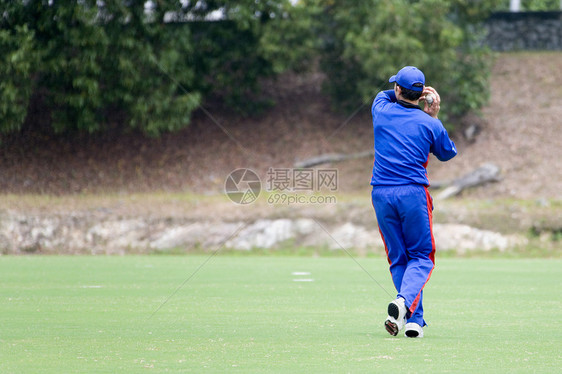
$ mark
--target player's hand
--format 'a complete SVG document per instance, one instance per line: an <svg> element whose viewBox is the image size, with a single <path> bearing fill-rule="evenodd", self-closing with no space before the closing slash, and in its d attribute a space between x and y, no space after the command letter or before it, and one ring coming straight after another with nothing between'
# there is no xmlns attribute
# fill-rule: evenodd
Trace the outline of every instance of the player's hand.
<svg viewBox="0 0 562 374"><path fill-rule="evenodd" d="M440 96L434 88L430 86L425 86L420 99L421 102L423 100L425 104L423 110L433 118L438 118L438 114L440 109ZM426 96L430 94L435 98L433 102L430 106L426 100Z"/></svg>

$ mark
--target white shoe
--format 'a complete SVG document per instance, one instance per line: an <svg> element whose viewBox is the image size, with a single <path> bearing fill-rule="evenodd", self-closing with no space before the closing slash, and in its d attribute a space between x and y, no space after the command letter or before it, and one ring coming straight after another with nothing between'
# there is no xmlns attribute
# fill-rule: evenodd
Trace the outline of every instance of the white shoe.
<svg viewBox="0 0 562 374"><path fill-rule="evenodd" d="M388 305L388 316L384 324L386 329L388 333L394 336L398 335L399 331L403 329L406 322L405 320L407 311L405 305L405 300L402 298L397 298Z"/></svg>
<svg viewBox="0 0 562 374"><path fill-rule="evenodd" d="M423 329L420 325L416 323L410 322L411 323L406 323L405 328L405 335L406 337L415 338L422 338L424 334L423 333Z"/></svg>

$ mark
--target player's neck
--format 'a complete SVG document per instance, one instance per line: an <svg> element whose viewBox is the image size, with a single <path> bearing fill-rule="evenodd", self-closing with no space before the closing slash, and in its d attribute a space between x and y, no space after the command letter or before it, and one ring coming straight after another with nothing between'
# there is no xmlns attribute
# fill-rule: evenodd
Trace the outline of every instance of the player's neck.
<svg viewBox="0 0 562 374"><path fill-rule="evenodd" d="M411 100L405 99L402 95L398 94L397 96L397 100L398 100L409 103L413 105L419 105L419 99L417 100Z"/></svg>

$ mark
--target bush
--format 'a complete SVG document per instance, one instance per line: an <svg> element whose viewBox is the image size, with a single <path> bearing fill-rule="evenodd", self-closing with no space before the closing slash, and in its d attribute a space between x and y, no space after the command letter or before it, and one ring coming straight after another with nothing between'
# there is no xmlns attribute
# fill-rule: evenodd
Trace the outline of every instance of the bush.
<svg viewBox="0 0 562 374"><path fill-rule="evenodd" d="M26 25L18 25L10 30L0 30L0 68L0 131L13 131L19 129L27 114L27 105L30 99L33 87L32 82L35 68L37 64L38 55L36 52L36 47L33 31L28 29Z"/></svg>
<svg viewBox="0 0 562 374"><path fill-rule="evenodd" d="M218 98L231 107L243 112L251 112L262 106L265 100L256 100L260 78L273 76L285 67L281 59L273 61L283 55L263 37L273 25L286 18L290 4L287 0L256 1L252 0L228 1L169 2L165 1L134 1L109 0L101 2L95 0L53 1L0 1L4 9L0 23L0 44L3 52L0 70L0 93L4 96L0 111L0 132L19 130L26 116L31 96L37 95L49 116L49 121L56 132L81 131L91 132L103 130L117 121L118 126L138 129L149 135L157 135L164 131L176 130L188 125L192 113L208 97ZM219 20L209 19L212 14L219 15Z"/></svg>
<svg viewBox="0 0 562 374"><path fill-rule="evenodd" d="M154 9L150 23L146 19L143 1L127 5L121 1L106 1L101 9L95 0L46 3L42 1L3 2L6 10L0 24L0 44L9 53L3 54L4 62L0 77L0 89L3 95L3 106L0 115L1 130L5 132L19 130L25 118L31 94L40 96L50 116L50 121L56 132L64 132L78 130L92 132L105 129L114 118L125 118L125 123L150 135L187 126L192 112L200 103L200 93L182 91L181 86L189 86L194 76L193 69L183 64L182 57L190 52L188 31L172 38L164 23L165 12L175 8L161 6Z"/></svg>

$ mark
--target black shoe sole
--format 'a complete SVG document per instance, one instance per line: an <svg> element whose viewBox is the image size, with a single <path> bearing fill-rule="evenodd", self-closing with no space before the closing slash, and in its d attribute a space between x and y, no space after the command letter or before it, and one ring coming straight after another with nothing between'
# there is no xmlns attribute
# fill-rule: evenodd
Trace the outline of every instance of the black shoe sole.
<svg viewBox="0 0 562 374"><path fill-rule="evenodd" d="M388 315L398 320L399 314L399 307L395 304L394 303L390 303L388 306Z"/></svg>
<svg viewBox="0 0 562 374"><path fill-rule="evenodd" d="M407 337L414 338L418 337L419 333L417 331L413 330L408 330L404 332Z"/></svg>
<svg viewBox="0 0 562 374"><path fill-rule="evenodd" d="M393 336L397 336L398 332L399 332L398 327L397 325L389 320L386 320L384 324L386 329L389 334Z"/></svg>

